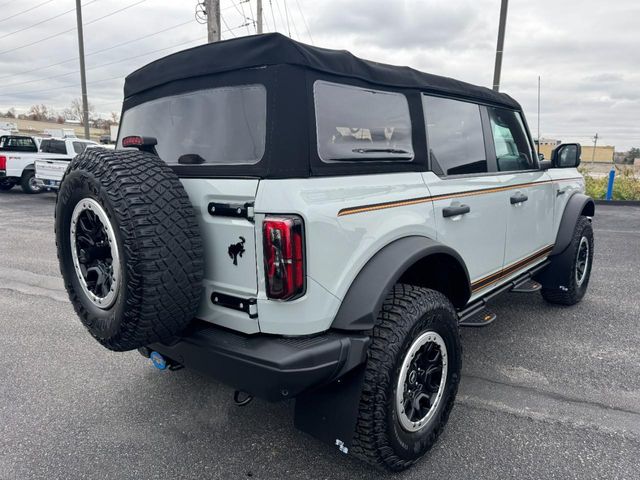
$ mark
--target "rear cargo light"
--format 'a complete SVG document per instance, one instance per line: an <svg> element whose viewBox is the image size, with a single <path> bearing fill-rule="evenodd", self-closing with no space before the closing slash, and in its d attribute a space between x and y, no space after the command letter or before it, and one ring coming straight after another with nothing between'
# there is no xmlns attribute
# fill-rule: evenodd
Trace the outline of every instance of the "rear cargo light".
<svg viewBox="0 0 640 480"><path fill-rule="evenodd" d="M0 170L6 170L6 166L7 158L6 156L0 156Z"/></svg>
<svg viewBox="0 0 640 480"><path fill-rule="evenodd" d="M301 218L293 216L266 217L263 223L263 239L266 285L266 293L269 298L281 300L291 300L304 294L305 288L304 246L303 229L303 223Z"/></svg>

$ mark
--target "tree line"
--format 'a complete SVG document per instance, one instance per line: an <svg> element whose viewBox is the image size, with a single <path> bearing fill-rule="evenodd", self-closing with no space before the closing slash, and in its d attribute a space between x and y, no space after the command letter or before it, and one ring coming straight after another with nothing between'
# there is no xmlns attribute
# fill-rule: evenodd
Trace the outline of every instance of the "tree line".
<svg viewBox="0 0 640 480"><path fill-rule="evenodd" d="M47 121L62 124L68 121L79 121L81 125L85 126L85 117L81 99L77 98L71 102L70 106L60 111L54 109L44 104L38 104L32 105L26 113L17 114L15 108L10 108L4 113L0 112L0 116L11 118L39 121ZM111 112L109 118L105 119L100 117L96 117L95 108L90 102L88 108L89 113L88 118L89 126L102 129L108 129L111 125L115 125L119 123L119 114L116 112Z"/></svg>

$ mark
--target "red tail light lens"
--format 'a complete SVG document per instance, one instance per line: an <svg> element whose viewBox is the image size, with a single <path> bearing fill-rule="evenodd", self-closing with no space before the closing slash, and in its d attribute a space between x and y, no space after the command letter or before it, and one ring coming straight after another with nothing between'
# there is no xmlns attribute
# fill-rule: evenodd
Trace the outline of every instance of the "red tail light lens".
<svg viewBox="0 0 640 480"><path fill-rule="evenodd" d="M0 170L6 170L6 163L7 159L6 156L0 156Z"/></svg>
<svg viewBox="0 0 640 480"><path fill-rule="evenodd" d="M266 291L269 298L281 300L291 300L304 294L305 290L304 252L303 223L301 218L293 216L279 216L277 217L267 217L263 223L263 238L266 284Z"/></svg>

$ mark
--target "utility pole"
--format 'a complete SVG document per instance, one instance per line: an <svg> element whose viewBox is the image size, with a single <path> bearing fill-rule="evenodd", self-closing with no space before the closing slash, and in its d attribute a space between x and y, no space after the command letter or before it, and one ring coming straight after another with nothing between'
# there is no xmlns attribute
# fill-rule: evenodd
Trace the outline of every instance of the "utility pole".
<svg viewBox="0 0 640 480"><path fill-rule="evenodd" d="M594 163L595 159L595 155L597 143L599 136L597 132L593 138L594 147L593 147L591 163Z"/></svg>
<svg viewBox="0 0 640 480"><path fill-rule="evenodd" d="M79 50L81 84L82 96L82 104L84 120L84 135L86 139L90 139L89 118L89 114L87 92L86 82L85 61L83 35L83 30L81 6L81 0L76 0L77 27Z"/></svg>
<svg viewBox="0 0 640 480"><path fill-rule="evenodd" d="M508 0L502 0L501 5L498 36L493 82L493 90L499 91L504 43L505 32L506 28L506 20L507 16Z"/></svg>
<svg viewBox="0 0 640 480"><path fill-rule="evenodd" d="M537 144L537 153L539 157L540 151L540 115L541 101L540 103L541 98L540 93L541 95L541 78L542 77L538 76L538 87L537 110L537 135L538 139Z"/></svg>
<svg viewBox="0 0 640 480"><path fill-rule="evenodd" d="M262 0L257 0L257 31L258 35L263 33L263 7Z"/></svg>
<svg viewBox="0 0 640 480"><path fill-rule="evenodd" d="M220 0L206 0L207 29L208 33L208 42L211 43L217 42L221 40L221 28L220 5Z"/></svg>

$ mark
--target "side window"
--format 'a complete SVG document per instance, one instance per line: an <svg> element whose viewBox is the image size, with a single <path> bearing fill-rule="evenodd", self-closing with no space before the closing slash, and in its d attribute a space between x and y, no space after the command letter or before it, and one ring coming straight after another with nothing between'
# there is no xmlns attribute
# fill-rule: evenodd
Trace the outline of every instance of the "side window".
<svg viewBox="0 0 640 480"><path fill-rule="evenodd" d="M314 85L314 96L319 158L325 162L348 161L385 161L412 160L414 156L412 141L411 123L408 104L405 94L375 90L317 80Z"/></svg>
<svg viewBox="0 0 640 480"><path fill-rule="evenodd" d="M65 142L61 140L55 140L52 139L48 140L43 140L41 147L41 151L45 153L60 154L66 154Z"/></svg>
<svg viewBox="0 0 640 480"><path fill-rule="evenodd" d="M427 132L429 153L431 162L437 163L446 175L481 173L487 172L488 168L479 105L451 99L423 95L423 106Z"/></svg>
<svg viewBox="0 0 640 480"><path fill-rule="evenodd" d="M492 136L493 136L497 160L497 167L499 171L508 171L527 170L535 168L532 149L526 133L520 113L515 111L501 108L492 107L488 107Z"/></svg>
<svg viewBox="0 0 640 480"><path fill-rule="evenodd" d="M75 140L73 143L73 147L76 154L78 154L83 153L89 144L85 142L75 142Z"/></svg>

